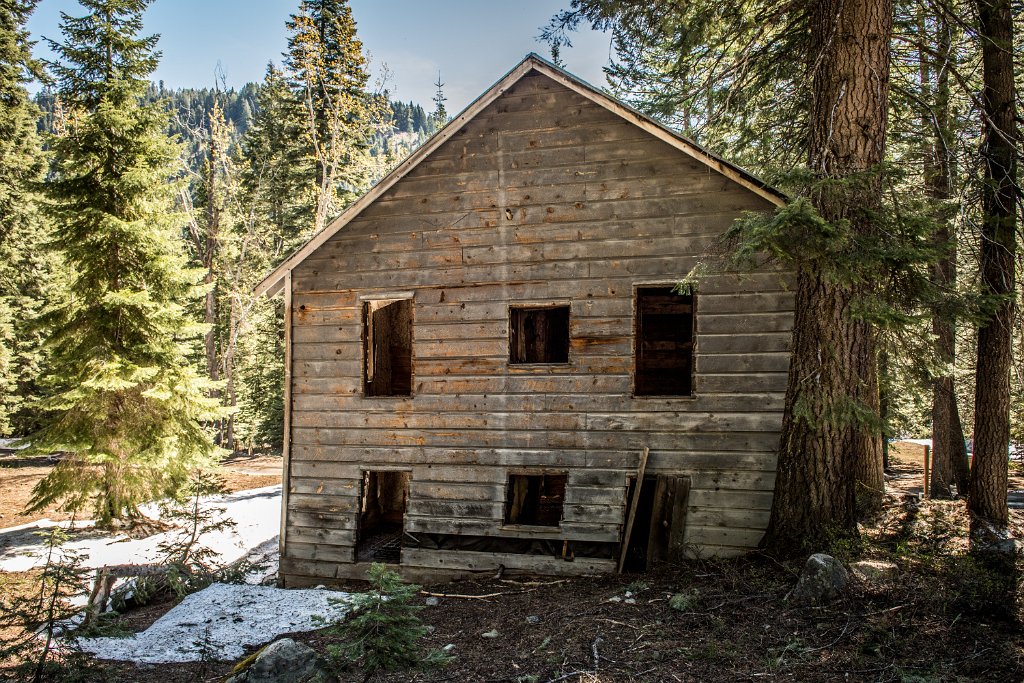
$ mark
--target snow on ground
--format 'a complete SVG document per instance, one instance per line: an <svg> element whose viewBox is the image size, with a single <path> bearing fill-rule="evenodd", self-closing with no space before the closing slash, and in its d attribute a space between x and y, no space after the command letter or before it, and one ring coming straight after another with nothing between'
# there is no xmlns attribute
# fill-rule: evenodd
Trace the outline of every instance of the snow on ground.
<svg viewBox="0 0 1024 683"><path fill-rule="evenodd" d="M202 544L217 553L216 564L226 565L248 554L253 548L261 548L264 554L274 555L265 544L273 542L275 551L280 526L281 486L277 485L206 498L203 505L224 508L224 516L235 521L235 527L203 535ZM81 552L84 557L83 566L91 568L119 564L139 564L155 562L161 559L158 547L162 542L173 540L181 532L176 529L136 540L123 534L99 531L91 528L91 523L78 522L65 548ZM35 533L57 525L48 519L0 530L0 571L18 572L44 566L46 559L45 541ZM159 511L155 507L145 511L151 516L157 516Z"/></svg>
<svg viewBox="0 0 1024 683"><path fill-rule="evenodd" d="M332 600L347 601L348 593L314 589L281 589L265 586L214 584L207 588L188 596L145 631L129 638L109 638L79 639L78 643L83 649L99 658L144 663L193 662L205 659L236 660L244 655L246 646L262 645L280 634L313 630L324 625L317 617L333 620L341 618L348 610L347 604L332 604Z"/></svg>

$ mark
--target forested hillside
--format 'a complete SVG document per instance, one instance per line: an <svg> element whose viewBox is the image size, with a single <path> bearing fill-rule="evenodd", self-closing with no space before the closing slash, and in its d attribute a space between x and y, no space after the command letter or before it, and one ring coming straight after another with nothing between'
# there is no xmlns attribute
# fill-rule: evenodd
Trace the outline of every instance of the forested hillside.
<svg viewBox="0 0 1024 683"><path fill-rule="evenodd" d="M281 66L269 65L263 82L241 87L169 89L150 80L156 39L139 35L133 17L147 2L86 4L95 14L66 18L55 62L46 67L29 56L27 36L16 29L37 3L28 0L3 11L5 92L11 93L3 110L6 179L0 317L0 436L30 436L36 448L74 452L37 491L36 505L60 499L93 507L101 520L132 517L138 503L180 485L179 469L199 462L180 457L189 449L279 449L282 437L283 340L280 302L254 298L252 288L269 269L328 222L447 120L439 90L437 111L390 99L386 84L371 82L350 10L345 2L301 2L288 24L289 46ZM46 71L51 84L30 101L22 84ZM98 159L127 153L128 144L144 146L110 170L96 166ZM120 33L114 36L96 30L95 16L107 17ZM112 428L106 436L86 427L95 418ZM130 415L121 413L124 402L152 406ZM84 463L102 464L98 480ZM120 477L124 484L116 491L107 483ZM96 203L118 195L124 202ZM170 377L168 370L197 373Z"/></svg>

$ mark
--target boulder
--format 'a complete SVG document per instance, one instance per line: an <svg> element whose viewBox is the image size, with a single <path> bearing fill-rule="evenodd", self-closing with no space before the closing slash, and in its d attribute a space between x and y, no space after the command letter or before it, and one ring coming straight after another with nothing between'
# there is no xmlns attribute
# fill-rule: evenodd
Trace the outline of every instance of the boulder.
<svg viewBox="0 0 1024 683"><path fill-rule="evenodd" d="M285 638L275 642L264 648L244 668L229 679L226 683L316 683L327 679L327 675L316 653L310 648L289 638Z"/></svg>
<svg viewBox="0 0 1024 683"><path fill-rule="evenodd" d="M838 597L845 588L849 579L849 574L842 564L832 556L822 553L816 553L809 557L801 573L796 585L787 598L802 604L824 604Z"/></svg>
<svg viewBox="0 0 1024 683"><path fill-rule="evenodd" d="M853 575L863 582L871 584L888 582L894 579L898 573L898 566L893 562L878 560L863 560L850 563L849 568Z"/></svg>

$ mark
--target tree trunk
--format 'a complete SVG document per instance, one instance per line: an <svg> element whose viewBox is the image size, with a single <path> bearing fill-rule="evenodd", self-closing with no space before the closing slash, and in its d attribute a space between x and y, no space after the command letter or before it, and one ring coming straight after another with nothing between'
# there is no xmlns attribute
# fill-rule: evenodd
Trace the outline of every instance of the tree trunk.
<svg viewBox="0 0 1024 683"><path fill-rule="evenodd" d="M956 286L956 239L950 228L952 218L947 203L952 195L952 181L949 162L950 156L947 140L950 124L949 103L950 99L949 60L952 38L947 18L941 13L935 19L937 35L933 57L923 50L919 52L923 100L931 106L920 114L922 127L930 132L929 142L924 151L924 178L926 195L935 205L939 227L934 240L945 252L933 266L932 281L940 291L953 291ZM936 341L936 352L944 372L933 380L932 423L932 468L929 494L931 498L952 498L951 483L956 482L959 495L966 495L969 474L967 470L966 451L952 374L955 363L955 312L940 305L933 312L932 326ZM919 25L922 41L927 34L927 22L923 14Z"/></svg>
<svg viewBox="0 0 1024 683"><path fill-rule="evenodd" d="M982 292L994 299L993 312L979 329L976 374L974 450L969 502L974 529L989 524L1002 529L1008 522L1007 497L1010 390L1015 285L1016 211L1019 193L1016 183L1016 157L1019 140L1016 124L1015 87L1013 68L1013 29L1010 0L976 0L980 20L979 39L982 45L983 86L983 147L984 177L982 191L983 215L980 260Z"/></svg>
<svg viewBox="0 0 1024 683"><path fill-rule="evenodd" d="M826 539L830 532L855 533L855 477L862 476L866 487L876 487L882 480L881 444L876 424L867 429L853 415L855 401L878 414L876 342L869 326L851 318L851 304L859 292L837 283L812 263L798 268L792 360L787 389L774 502L764 544L772 553L789 554ZM888 103L889 43L892 25L892 0L820 0L811 7L809 25L813 45L808 57L813 94L810 117L810 167L819 178L842 178L874 169L883 159ZM871 229L864 209L879 205L880 181L877 188L865 183L839 183L811 197L817 209L826 220L851 220L855 229L867 234Z"/></svg>

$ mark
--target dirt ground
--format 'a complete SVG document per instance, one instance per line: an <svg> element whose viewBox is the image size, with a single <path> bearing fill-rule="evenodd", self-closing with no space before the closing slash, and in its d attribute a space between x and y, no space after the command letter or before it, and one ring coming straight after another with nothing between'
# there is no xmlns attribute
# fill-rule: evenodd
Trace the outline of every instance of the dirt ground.
<svg viewBox="0 0 1024 683"><path fill-rule="evenodd" d="M890 465L889 472L886 476L886 490L890 493L905 493L922 494L924 485L924 466L925 446L904 442L890 443L889 457ZM1018 491L1024 493L1024 467L1020 461L1014 459L1010 462L1009 475L1009 490L1013 499L1013 492Z"/></svg>
<svg viewBox="0 0 1024 683"><path fill-rule="evenodd" d="M431 632L423 640L424 649L451 648L453 660L441 668L367 675L356 666L338 672L339 682L470 681L609 683L627 681L874 681L887 682L1024 681L1024 643L1018 621L995 618L988 608L969 610L967 605L981 605L975 592L958 579L957 555L933 546L937 537L956 545L965 518L954 503L911 502L910 498L893 496L885 513L865 532L865 546L850 550L858 555L894 560L900 568L896 580L871 584L855 581L846 596L827 607L801 607L785 600L800 568L756 554L739 560L694 562L639 575L582 577L567 580L544 577L488 577L425 588L428 593L443 594L436 606L425 606L419 614ZM224 680L234 665L215 662L137 667L131 664L84 661L77 670L83 681L186 683ZM292 635L322 654L337 639L325 631Z"/></svg>
<svg viewBox="0 0 1024 683"><path fill-rule="evenodd" d="M847 595L828 607L800 607L785 600L801 567L756 554L733 561L706 561L661 567L647 574L556 579L551 577L483 576L475 580L425 587L425 592L443 595L436 606L424 606L420 616L431 632L422 640L426 650L452 646L453 661L441 668L369 675L356 667L338 671L339 681L507 681L511 683L609 683L623 681L913 681L1024 681L1024 648L1019 595L991 597L991 587L965 555L967 516L962 502L918 501L923 481L923 449L910 445L894 447L886 510L863 527L862 540L826 549L846 561L862 557L896 562L897 578L868 584L855 579ZM77 681L188 683L223 681L235 664L220 662L146 666L73 658L67 662ZM235 488L267 485L274 459L239 457L225 466ZM167 600L122 615L114 627L131 632L142 630L174 604ZM292 635L322 654L338 639L325 631ZM1015 534L1024 535L1021 512L1012 512ZM1010 487L1024 488L1017 472ZM359 591L366 585L356 582L348 587Z"/></svg>
<svg viewBox="0 0 1024 683"><path fill-rule="evenodd" d="M69 513L60 511L56 505L31 513L26 513L25 509L31 497L31 492L36 483L48 474L56 462L46 457L21 457L9 454L0 456L0 528L17 526L46 518L56 521L68 519ZM256 454L251 456L243 452L234 454L222 462L218 472L229 492L275 485L281 482L281 457L277 455Z"/></svg>

